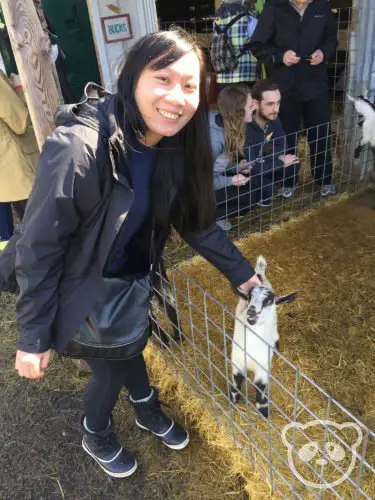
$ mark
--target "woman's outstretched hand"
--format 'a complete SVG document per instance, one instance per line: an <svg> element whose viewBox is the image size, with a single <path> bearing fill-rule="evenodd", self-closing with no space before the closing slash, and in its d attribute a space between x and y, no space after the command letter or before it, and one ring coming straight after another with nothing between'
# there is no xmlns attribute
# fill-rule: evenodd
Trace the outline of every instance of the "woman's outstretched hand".
<svg viewBox="0 0 375 500"><path fill-rule="evenodd" d="M262 284L260 280L257 275L258 274L254 274L252 278L242 284L241 284L239 288L246 294L248 294L251 289L256 285L261 286Z"/></svg>
<svg viewBox="0 0 375 500"><path fill-rule="evenodd" d="M20 377L24 377L31 380L38 379L42 378L48 365L50 359L50 355L51 351L49 350L43 353L29 353L18 350L16 354L15 367Z"/></svg>

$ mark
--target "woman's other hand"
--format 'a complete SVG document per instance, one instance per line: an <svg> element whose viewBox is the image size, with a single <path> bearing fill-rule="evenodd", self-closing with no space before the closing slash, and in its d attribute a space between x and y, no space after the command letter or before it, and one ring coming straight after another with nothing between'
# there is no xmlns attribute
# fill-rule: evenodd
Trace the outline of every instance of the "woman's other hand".
<svg viewBox="0 0 375 500"><path fill-rule="evenodd" d="M20 377L24 377L31 380L42 378L49 363L50 357L50 350L43 353L29 353L18 350L16 354L15 369L17 370Z"/></svg>

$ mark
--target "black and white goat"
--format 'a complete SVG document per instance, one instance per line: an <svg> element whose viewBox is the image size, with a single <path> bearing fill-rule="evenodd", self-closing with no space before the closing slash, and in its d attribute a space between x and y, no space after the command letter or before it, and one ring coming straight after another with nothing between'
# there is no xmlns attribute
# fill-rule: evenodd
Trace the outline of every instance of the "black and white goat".
<svg viewBox="0 0 375 500"><path fill-rule="evenodd" d="M254 373L254 382L256 390L256 407L264 416L268 418L268 402L267 393L268 375L271 369L273 349L279 350L279 337L277 325L277 305L295 300L298 292L278 298L265 274L267 264L264 256L258 256L255 270L262 284L253 288L248 296L236 290L240 298L236 310L236 317L232 347L232 385L230 389L230 398L233 403L237 403L240 398L241 385L249 369Z"/></svg>
<svg viewBox="0 0 375 500"><path fill-rule="evenodd" d="M355 98L347 94L349 100L354 103L355 108L357 112L360 116L359 125L362 129L362 136L359 144L356 148L354 154L354 158L358 159L364 146L368 143L372 149L374 155L375 157L375 102L373 103L363 96Z"/></svg>

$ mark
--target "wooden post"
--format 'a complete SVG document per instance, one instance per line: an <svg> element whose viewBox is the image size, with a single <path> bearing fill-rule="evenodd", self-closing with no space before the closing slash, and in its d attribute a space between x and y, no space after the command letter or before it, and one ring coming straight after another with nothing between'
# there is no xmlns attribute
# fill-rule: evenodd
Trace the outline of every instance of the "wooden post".
<svg viewBox="0 0 375 500"><path fill-rule="evenodd" d="M38 144L40 149L46 138L54 128L53 116L55 111L60 104L59 96L53 74L53 65L49 55L50 42L42 27L32 0L0 0L20 78L24 89L26 99Z"/></svg>

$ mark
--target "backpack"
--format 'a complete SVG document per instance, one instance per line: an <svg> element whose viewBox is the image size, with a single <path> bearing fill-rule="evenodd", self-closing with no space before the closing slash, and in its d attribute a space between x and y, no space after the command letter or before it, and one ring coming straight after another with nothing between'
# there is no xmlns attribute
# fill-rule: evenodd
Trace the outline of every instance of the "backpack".
<svg viewBox="0 0 375 500"><path fill-rule="evenodd" d="M228 30L241 18L250 14L247 11L243 11L232 19L227 25L220 27L215 22L210 52L212 66L216 73L229 72L234 70L238 64L238 59L248 48L244 47L239 54L237 54L228 36Z"/></svg>

